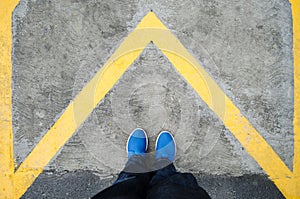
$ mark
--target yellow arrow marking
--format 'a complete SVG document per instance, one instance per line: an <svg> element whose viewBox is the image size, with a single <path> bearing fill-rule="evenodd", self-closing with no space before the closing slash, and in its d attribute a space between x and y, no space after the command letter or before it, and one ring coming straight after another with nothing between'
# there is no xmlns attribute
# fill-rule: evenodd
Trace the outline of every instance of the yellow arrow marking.
<svg viewBox="0 0 300 199"><path fill-rule="evenodd" d="M299 107L296 102L300 101L299 92L300 81L299 74L299 33L299 26L296 22L299 18L299 13L297 16L293 11L294 26L295 91L295 118L294 122L295 130L295 145L294 172L291 172L270 146L267 143L213 80L192 56L188 52L180 42L162 23L152 12L148 13L133 32L131 32L116 51L90 82L81 91L69 105L63 114L41 140L20 166L17 171L13 174L13 161L11 121L11 46L12 42L11 37L11 13L17 2L0 5L0 9L8 11L6 12L7 19L3 18L0 22L1 28L1 36L0 41L4 50L1 55L1 66L0 81L3 86L0 101L1 108L0 134L1 132L0 141L1 145L0 152L0 159L1 169L0 180L1 184L0 195L9 198L18 198L22 196L57 152L68 140L74 133L78 127L82 124L104 96L108 92L147 45L151 40L162 51L178 71L195 90L203 100L216 114L224 124L235 136L241 143L249 153L265 171L284 195L288 198L300 198L299 167ZM293 0L292 5L292 11L299 10L299 3ZM225 105L218 103L219 98L225 100Z"/></svg>

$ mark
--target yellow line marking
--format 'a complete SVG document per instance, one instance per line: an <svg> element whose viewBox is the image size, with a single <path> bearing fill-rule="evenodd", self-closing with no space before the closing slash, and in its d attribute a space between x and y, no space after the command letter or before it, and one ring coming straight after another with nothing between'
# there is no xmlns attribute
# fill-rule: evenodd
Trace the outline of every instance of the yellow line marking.
<svg viewBox="0 0 300 199"><path fill-rule="evenodd" d="M13 198L13 178L14 172L13 149L12 119L12 78L11 80L12 72L11 58L12 46L12 38L11 23L12 11L18 2L19 1L0 1L0 112L0 177L0 198Z"/></svg>
<svg viewBox="0 0 300 199"><path fill-rule="evenodd" d="M291 0L292 15L293 25L293 46L294 68L294 119L293 123L294 127L294 153L293 172L293 176L294 182L290 185L295 192L291 194L291 198L300 198L300 0Z"/></svg>
<svg viewBox="0 0 300 199"><path fill-rule="evenodd" d="M293 166L294 178L299 179L298 182L300 185L300 1L298 0L291 0L292 11L293 29L293 45L294 67L294 124L294 162ZM300 190L300 187L298 187L298 190Z"/></svg>
<svg viewBox="0 0 300 199"><path fill-rule="evenodd" d="M178 71L195 90L199 95L224 123L226 127L230 130L241 143L249 153L265 171L284 195L288 198L300 198L299 178L295 169L299 168L299 132L299 116L299 108L296 104L296 98L299 103L299 95L295 96L295 118L294 122L295 130L295 149L294 172L292 173L274 151L243 115L213 80L192 56L188 52L180 42L162 23L152 11L146 15L134 31L130 33L117 50L95 76L82 90L68 106L63 114L41 140L20 166L13 176L13 163L11 121L11 47L12 43L11 36L11 12L17 2L16 0L13 5L6 4L0 8L2 10L7 10L8 15L2 14L0 22L1 28L1 36L0 41L5 51L1 54L1 67L6 71L1 71L0 76L0 80L6 93L1 94L0 103L2 108L0 125L7 129L7 131L1 131L0 144L1 142L0 157L1 168L4 172L0 174L0 181L2 185L0 191L1 195L12 198L12 184L14 184L14 197L18 198L22 196L57 152L67 141L72 136L76 130L86 119L95 107L103 98L138 56L150 41L153 41L156 46L162 51ZM294 48L295 70L295 88L299 89L299 35L295 35L295 33L299 33L299 25L295 23L298 22L299 16L293 12L294 26ZM292 2L293 11L299 8L299 3ZM225 105L218 103L219 98L225 100ZM4 16L8 16L6 20Z"/></svg>

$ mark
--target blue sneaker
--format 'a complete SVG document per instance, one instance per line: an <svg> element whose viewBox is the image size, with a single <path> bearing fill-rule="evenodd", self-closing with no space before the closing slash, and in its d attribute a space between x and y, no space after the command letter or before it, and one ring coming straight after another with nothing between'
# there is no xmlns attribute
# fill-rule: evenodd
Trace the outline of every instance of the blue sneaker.
<svg viewBox="0 0 300 199"><path fill-rule="evenodd" d="M172 163L174 161L176 153L176 145L174 137L172 136L170 132L166 131L162 131L159 135L156 141L156 159L165 158L169 159Z"/></svg>
<svg viewBox="0 0 300 199"><path fill-rule="evenodd" d="M140 155L145 156L146 151L148 146L148 138L146 133L143 129L139 128L138 128L134 130L133 130L129 137L127 141L127 145L126 149L128 154L128 159L133 155Z"/></svg>

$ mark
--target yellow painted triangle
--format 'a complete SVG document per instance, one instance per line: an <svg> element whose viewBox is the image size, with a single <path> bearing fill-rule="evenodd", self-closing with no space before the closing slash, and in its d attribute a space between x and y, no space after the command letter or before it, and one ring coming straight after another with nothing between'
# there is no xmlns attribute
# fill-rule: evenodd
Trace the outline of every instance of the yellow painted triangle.
<svg viewBox="0 0 300 199"><path fill-rule="evenodd" d="M285 164L263 138L249 122L198 62L186 49L181 43L164 25L153 12L149 12L142 20L138 26L128 36L100 70L86 86L82 90L69 105L62 115L45 135L19 167L15 173L13 178L14 184L14 197L17 198L21 197L31 185L43 169L86 119L93 110L129 67L138 57L151 40L170 61L176 69L192 87L209 107L240 142L247 151L257 162L284 195L287 198L300 198L300 181L298 176L287 168ZM299 168L299 161L294 161L294 168Z"/></svg>

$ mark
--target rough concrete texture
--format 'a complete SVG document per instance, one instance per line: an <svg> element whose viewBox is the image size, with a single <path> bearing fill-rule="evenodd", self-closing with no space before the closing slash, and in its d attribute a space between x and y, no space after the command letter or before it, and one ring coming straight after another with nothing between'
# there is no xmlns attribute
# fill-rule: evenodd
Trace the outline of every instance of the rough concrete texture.
<svg viewBox="0 0 300 199"><path fill-rule="evenodd" d="M104 64L128 33L132 31L144 16L152 9L161 20L179 39L188 50L200 63L273 148L287 165L291 168L293 155L293 138L292 127L293 105L293 78L291 16L290 5L287 0L241 0L237 1L227 0L166 0L162 1L142 0L83 1L77 0L22 0L13 13L13 99L14 149L17 164L22 162L35 145L53 124L74 97ZM105 97L82 126L47 167L46 170L64 171L91 170L106 176L117 174L123 166L126 159L125 145L127 137L134 128L142 127L148 132L152 150L157 133L164 128L173 132L178 145L178 153L176 164L179 170L199 173L238 176L264 173L257 164L246 152L241 145L172 66L156 47L150 43L140 56Z"/></svg>

